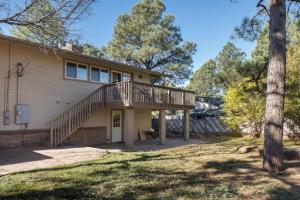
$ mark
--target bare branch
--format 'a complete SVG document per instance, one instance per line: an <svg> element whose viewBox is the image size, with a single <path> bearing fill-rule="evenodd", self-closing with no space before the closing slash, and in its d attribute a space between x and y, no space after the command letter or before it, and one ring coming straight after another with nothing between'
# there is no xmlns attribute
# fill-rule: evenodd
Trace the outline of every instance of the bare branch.
<svg viewBox="0 0 300 200"><path fill-rule="evenodd" d="M300 3L300 0L286 0L290 2Z"/></svg>
<svg viewBox="0 0 300 200"><path fill-rule="evenodd" d="M75 22L79 20L81 16L86 13L89 7L97 0L43 0L45 1L37 0L26 0L25 5L22 9L16 10L15 9L12 13L10 8L1 10L6 10L6 17L0 18L0 24L7 24L16 27L25 27L33 31L37 32L41 32L41 36L43 35L53 38L53 37L58 39L63 42L64 38L58 38L61 36L55 34L56 29L61 31ZM44 7L46 2L51 8L45 12L42 16L36 15L32 12L38 12L39 9ZM11 7L17 7L16 4ZM4 3L0 5L4 7Z"/></svg>
<svg viewBox="0 0 300 200"><path fill-rule="evenodd" d="M262 10L264 10L267 14L269 16L270 16L269 9L268 11L267 7L263 4L264 0L259 0L256 6L258 8L260 8L261 6Z"/></svg>

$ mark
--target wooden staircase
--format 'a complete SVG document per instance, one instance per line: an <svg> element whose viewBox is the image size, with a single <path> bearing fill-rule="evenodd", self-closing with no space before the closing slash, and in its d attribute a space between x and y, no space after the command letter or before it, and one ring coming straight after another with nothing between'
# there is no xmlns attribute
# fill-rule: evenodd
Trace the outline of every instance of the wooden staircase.
<svg viewBox="0 0 300 200"><path fill-rule="evenodd" d="M103 85L76 104L72 106L54 119L49 122L50 126L50 146L53 147L58 145L62 143L77 130L93 115L103 107L105 103L105 88Z"/></svg>
<svg viewBox="0 0 300 200"><path fill-rule="evenodd" d="M49 122L50 128L50 146L56 146L62 143L77 130L92 116L102 108L106 106L118 108L131 107L144 107L158 109L172 109L176 108L181 109L190 109L194 108L195 102L195 96L194 92L173 88L142 83L131 81L125 81L117 83L104 85L100 87L76 104L72 106L54 119Z"/></svg>

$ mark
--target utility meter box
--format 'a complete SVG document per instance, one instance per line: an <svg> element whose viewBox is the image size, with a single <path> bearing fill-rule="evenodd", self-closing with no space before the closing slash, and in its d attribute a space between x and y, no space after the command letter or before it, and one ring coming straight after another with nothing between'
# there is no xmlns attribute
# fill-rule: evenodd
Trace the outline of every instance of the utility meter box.
<svg viewBox="0 0 300 200"><path fill-rule="evenodd" d="M30 120L30 106L27 104L17 104L16 107L16 124L29 124Z"/></svg>
<svg viewBox="0 0 300 200"><path fill-rule="evenodd" d="M10 112L7 110L5 110L4 113L4 125L10 125Z"/></svg>

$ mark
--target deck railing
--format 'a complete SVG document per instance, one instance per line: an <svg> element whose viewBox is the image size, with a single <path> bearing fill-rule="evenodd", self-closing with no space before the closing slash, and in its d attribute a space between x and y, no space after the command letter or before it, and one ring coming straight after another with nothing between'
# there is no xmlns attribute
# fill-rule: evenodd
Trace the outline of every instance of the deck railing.
<svg viewBox="0 0 300 200"><path fill-rule="evenodd" d="M60 144L79 128L80 128L82 124L88 120L89 118L103 107L104 107L104 88L100 87L76 104L73 105L68 109L56 117L56 118L49 122L50 126L50 146L56 146Z"/></svg>
<svg viewBox="0 0 300 200"><path fill-rule="evenodd" d="M175 88L160 86L153 85L144 83L129 81L121 82L105 86L106 96L106 105L124 106L139 107L152 107L177 108L193 108L195 104L195 96L194 92Z"/></svg>

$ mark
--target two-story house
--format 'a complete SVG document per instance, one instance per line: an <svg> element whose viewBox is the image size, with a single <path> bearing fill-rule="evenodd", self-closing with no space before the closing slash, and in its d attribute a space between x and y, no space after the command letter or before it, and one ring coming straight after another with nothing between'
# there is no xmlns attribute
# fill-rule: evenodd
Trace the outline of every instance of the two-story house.
<svg viewBox="0 0 300 200"><path fill-rule="evenodd" d="M94 145L117 142L124 142L128 146L132 146L138 138L138 130L143 131L151 127L151 111L159 111L159 129L160 143L164 144L166 140L165 110L172 109L185 110L185 139L189 138L189 119L188 110L194 108L194 93L190 91L154 85L151 84L151 78L164 76L164 74L104 59L92 57L72 50L72 45L69 45L70 49L51 48L40 44L3 35L0 36L0 148L26 147L36 145L46 145L55 146L65 143L80 145Z"/></svg>

